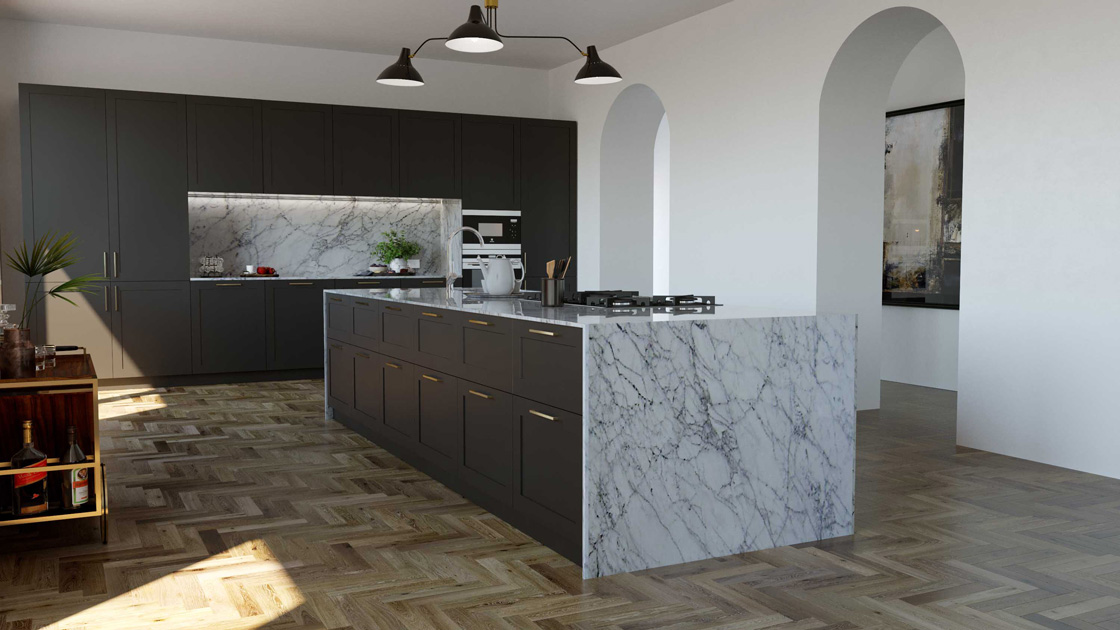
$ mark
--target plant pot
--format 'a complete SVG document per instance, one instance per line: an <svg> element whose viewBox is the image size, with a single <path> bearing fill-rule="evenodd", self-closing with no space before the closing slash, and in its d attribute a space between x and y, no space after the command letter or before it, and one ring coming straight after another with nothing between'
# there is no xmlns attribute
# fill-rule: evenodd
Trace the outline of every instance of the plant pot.
<svg viewBox="0 0 1120 630"><path fill-rule="evenodd" d="M400 258L395 258L390 262L389 266L390 270L394 273L399 273L402 269L407 268L407 260Z"/></svg>
<svg viewBox="0 0 1120 630"><path fill-rule="evenodd" d="M31 339L31 333L29 329L23 328L10 328L3 331L3 342L0 346L0 378L8 379L13 378L28 378L35 376L35 347Z"/></svg>

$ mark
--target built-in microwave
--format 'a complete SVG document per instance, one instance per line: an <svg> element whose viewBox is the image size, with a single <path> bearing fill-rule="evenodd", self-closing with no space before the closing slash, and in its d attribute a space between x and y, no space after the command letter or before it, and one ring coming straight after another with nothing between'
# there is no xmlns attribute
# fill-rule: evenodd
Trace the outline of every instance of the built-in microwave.
<svg viewBox="0 0 1120 630"><path fill-rule="evenodd" d="M487 246L496 245L520 245L521 241L520 216L520 211L505 211L463 210L463 225L477 230L482 236ZM471 234L463 234L464 251L477 248L476 240Z"/></svg>

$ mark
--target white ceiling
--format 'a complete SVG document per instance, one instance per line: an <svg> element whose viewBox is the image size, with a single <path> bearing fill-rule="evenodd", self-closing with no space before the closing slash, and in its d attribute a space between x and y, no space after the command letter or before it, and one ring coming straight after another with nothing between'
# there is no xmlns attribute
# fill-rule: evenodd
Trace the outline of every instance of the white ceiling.
<svg viewBox="0 0 1120 630"><path fill-rule="evenodd" d="M0 0L0 18L310 47L397 55L402 47L416 48L427 37L444 37L466 20L470 5L480 0ZM501 0L498 24L500 32L513 35L565 35L581 46L596 45L603 49L715 7L731 0ZM439 58L499 65L551 69L579 58L577 52L562 40L507 40L504 50L484 55L457 54L436 41L428 44L418 58Z"/></svg>

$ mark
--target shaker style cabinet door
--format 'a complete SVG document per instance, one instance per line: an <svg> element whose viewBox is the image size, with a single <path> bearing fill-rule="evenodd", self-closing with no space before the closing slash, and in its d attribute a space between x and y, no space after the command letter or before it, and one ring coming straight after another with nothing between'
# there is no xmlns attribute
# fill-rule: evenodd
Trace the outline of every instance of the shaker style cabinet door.
<svg viewBox="0 0 1120 630"><path fill-rule="evenodd" d="M58 234L72 233L78 240L74 253L79 262L65 270L47 276L46 281L63 281L71 277L88 274L108 275L107 262L110 250L110 220L107 182L108 170L106 136L106 99L104 90L97 90L20 84L20 104L24 219L24 235L29 243L50 232ZM179 260L186 265L186 257Z"/></svg>
<svg viewBox="0 0 1120 630"><path fill-rule="evenodd" d="M520 210L520 120L513 118L463 115L462 123L462 209L501 210Z"/></svg>
<svg viewBox="0 0 1120 630"><path fill-rule="evenodd" d="M332 194L334 177L333 158L332 113L331 106L325 105L272 102L264 102L262 108L264 163L264 191L268 193L327 195Z"/></svg>
<svg viewBox="0 0 1120 630"><path fill-rule="evenodd" d="M263 193L261 106L259 101L234 99L187 96L188 185L191 191L222 193Z"/></svg>
<svg viewBox="0 0 1120 630"><path fill-rule="evenodd" d="M407 449L412 450L419 433L418 420L418 391L415 373L416 367L409 363L386 356L382 356L381 369L381 378L383 397L382 421L385 432L391 439L404 444Z"/></svg>
<svg viewBox="0 0 1120 630"><path fill-rule="evenodd" d="M354 406L354 357L353 348L345 344L333 341L328 341L326 350L329 368L328 391L329 403L333 406L338 407L340 402L343 409L348 410Z"/></svg>
<svg viewBox="0 0 1120 630"><path fill-rule="evenodd" d="M280 370L322 368L324 359L322 343L323 335L323 291L332 287L332 281L293 281L270 280L261 282L266 285L267 370Z"/></svg>
<svg viewBox="0 0 1120 630"><path fill-rule="evenodd" d="M457 114L401 111L399 117L400 196L418 198L460 198L461 157L460 152L461 117Z"/></svg>
<svg viewBox="0 0 1120 630"><path fill-rule="evenodd" d="M334 194L352 196L397 196L399 188L398 165L398 111L385 109L333 106Z"/></svg>
<svg viewBox="0 0 1120 630"><path fill-rule="evenodd" d="M128 92L109 92L107 99L108 119L109 187L112 251L109 263L111 278L122 281L187 281L190 273L189 258L187 192L186 101L184 96Z"/></svg>
<svg viewBox="0 0 1120 630"><path fill-rule="evenodd" d="M191 283L192 332L194 373L246 372L261 371L266 367L265 309L263 281L203 281Z"/></svg>
<svg viewBox="0 0 1120 630"><path fill-rule="evenodd" d="M192 368L191 351L190 286L188 281L174 282L127 282L113 283L109 301L112 309L114 348L113 378L190 374Z"/></svg>
<svg viewBox="0 0 1120 630"><path fill-rule="evenodd" d="M472 382L460 380L458 401L462 418L462 458L459 471L460 478L465 485L481 493L488 499L507 509L512 504L513 472L513 425L512 396L502 391Z"/></svg>
<svg viewBox="0 0 1120 630"><path fill-rule="evenodd" d="M545 276L545 261L567 257L576 253L576 128L573 122L522 119L521 128L521 182L522 248L529 260L526 289L540 289L540 280ZM572 266L567 273L566 284L575 288L577 258L573 258Z"/></svg>
<svg viewBox="0 0 1120 630"><path fill-rule="evenodd" d="M455 377L423 367L416 366L416 377L418 412L418 453L433 469L434 476L441 477L445 480L457 476L460 443L461 423L458 405L458 383Z"/></svg>

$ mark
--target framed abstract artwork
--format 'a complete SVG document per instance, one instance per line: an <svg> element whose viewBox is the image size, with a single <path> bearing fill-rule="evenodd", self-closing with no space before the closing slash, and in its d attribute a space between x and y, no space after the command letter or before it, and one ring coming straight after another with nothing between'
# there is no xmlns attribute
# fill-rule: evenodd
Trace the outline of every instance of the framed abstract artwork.
<svg viewBox="0 0 1120 630"><path fill-rule="evenodd" d="M887 113L886 121L882 297L883 305L959 309L961 250L964 101L957 101Z"/></svg>

